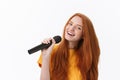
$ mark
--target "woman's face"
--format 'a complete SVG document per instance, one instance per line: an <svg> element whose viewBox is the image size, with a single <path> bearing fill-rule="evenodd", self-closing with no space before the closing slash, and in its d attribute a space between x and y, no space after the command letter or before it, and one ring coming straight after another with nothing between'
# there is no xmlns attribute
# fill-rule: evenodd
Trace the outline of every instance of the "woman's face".
<svg viewBox="0 0 120 80"><path fill-rule="evenodd" d="M82 35L82 31L83 27L82 18L78 16L76 16L72 18L68 23L65 29L65 39L71 42L76 42L77 40L77 42L81 39Z"/></svg>

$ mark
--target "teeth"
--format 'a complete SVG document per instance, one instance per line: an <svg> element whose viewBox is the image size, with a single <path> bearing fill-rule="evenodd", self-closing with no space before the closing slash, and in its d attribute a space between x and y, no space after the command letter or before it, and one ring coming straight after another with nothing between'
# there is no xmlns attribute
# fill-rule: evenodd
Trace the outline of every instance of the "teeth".
<svg viewBox="0 0 120 80"><path fill-rule="evenodd" d="M70 32L68 32L69 35L74 36L74 34Z"/></svg>

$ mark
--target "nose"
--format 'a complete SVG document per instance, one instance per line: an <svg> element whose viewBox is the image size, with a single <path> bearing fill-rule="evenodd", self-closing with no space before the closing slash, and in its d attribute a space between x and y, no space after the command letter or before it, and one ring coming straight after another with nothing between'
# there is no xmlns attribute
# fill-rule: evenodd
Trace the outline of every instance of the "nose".
<svg viewBox="0 0 120 80"><path fill-rule="evenodd" d="M69 30L70 29L72 31L74 31L75 27L74 26L70 26Z"/></svg>

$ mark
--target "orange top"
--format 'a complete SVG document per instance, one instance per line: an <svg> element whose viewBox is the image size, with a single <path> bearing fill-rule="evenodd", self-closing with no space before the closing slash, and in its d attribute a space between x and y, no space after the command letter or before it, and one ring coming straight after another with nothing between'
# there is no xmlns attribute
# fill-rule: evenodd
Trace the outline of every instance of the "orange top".
<svg viewBox="0 0 120 80"><path fill-rule="evenodd" d="M69 66L68 70L69 68L68 72L69 70L68 75L68 80L82 80L81 72L80 71L77 67L76 63L76 59L75 50L73 49L69 49L69 55L70 53L69 60ZM42 56L40 56L38 60L38 63L41 68L42 60ZM55 50L57 46L55 46L54 48Z"/></svg>

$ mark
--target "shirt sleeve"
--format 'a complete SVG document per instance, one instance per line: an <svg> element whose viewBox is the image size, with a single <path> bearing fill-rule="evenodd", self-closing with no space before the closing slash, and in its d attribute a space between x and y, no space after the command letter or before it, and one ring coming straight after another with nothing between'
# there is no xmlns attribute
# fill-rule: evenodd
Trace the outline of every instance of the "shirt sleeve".
<svg viewBox="0 0 120 80"><path fill-rule="evenodd" d="M43 66L42 65L42 56L41 54L37 62L39 67Z"/></svg>

